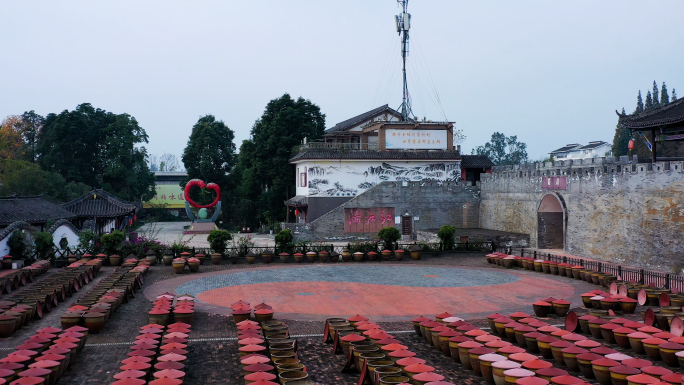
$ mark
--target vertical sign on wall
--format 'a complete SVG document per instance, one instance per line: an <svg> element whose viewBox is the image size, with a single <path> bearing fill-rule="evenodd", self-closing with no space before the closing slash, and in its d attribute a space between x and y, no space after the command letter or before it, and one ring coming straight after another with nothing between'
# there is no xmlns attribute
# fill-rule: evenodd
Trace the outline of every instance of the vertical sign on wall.
<svg viewBox="0 0 684 385"><path fill-rule="evenodd" d="M560 176L556 177L542 177L542 188L546 190L566 190L567 186L567 181L565 176Z"/></svg>
<svg viewBox="0 0 684 385"><path fill-rule="evenodd" d="M394 227L394 207L386 207L384 208L345 208L344 223L344 229L345 233L376 233L386 227Z"/></svg>

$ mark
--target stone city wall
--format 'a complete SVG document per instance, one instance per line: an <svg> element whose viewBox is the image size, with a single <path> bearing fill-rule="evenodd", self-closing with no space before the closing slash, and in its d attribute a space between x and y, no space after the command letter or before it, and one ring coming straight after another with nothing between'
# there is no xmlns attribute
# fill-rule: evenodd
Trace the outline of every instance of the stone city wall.
<svg viewBox="0 0 684 385"><path fill-rule="evenodd" d="M531 247L544 246L546 232L553 232L555 227L561 227L565 252L580 256L639 266L651 267L680 272L684 263L684 162L660 162L653 164L638 164L624 156L620 159L604 158L495 167L492 174L483 174L481 183L480 228L526 233L530 234ZM564 212L560 217L537 212L546 194L553 194L562 203ZM543 181L549 182L549 177L553 182L548 190L543 188ZM540 220L548 226L539 227Z"/></svg>

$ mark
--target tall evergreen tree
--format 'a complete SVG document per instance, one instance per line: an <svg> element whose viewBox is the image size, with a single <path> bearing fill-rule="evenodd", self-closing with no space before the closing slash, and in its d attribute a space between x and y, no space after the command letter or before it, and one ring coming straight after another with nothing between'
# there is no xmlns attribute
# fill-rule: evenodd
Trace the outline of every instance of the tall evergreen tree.
<svg viewBox="0 0 684 385"><path fill-rule="evenodd" d="M634 114L642 113L644 110L644 105L641 94L640 90L639 89L637 100L637 104Z"/></svg>
<svg viewBox="0 0 684 385"><path fill-rule="evenodd" d="M667 89L666 84L664 81L662 85L661 92L660 101L662 105L668 104L670 102L668 93Z"/></svg>
<svg viewBox="0 0 684 385"><path fill-rule="evenodd" d="M628 143L630 139L629 130L623 127L618 124L616 127L612 148L613 156L617 157L629 154ZM624 116L625 110L623 107L622 112Z"/></svg>
<svg viewBox="0 0 684 385"><path fill-rule="evenodd" d="M677 100L677 96L676 91L673 87L672 92L672 98L671 98L673 102Z"/></svg>
<svg viewBox="0 0 684 385"><path fill-rule="evenodd" d="M647 94L645 102L644 110L646 111L650 110L654 108L653 101L651 93L651 91L648 91Z"/></svg>
<svg viewBox="0 0 684 385"><path fill-rule="evenodd" d="M658 97L659 91L656 83L654 79L653 85L653 89L652 98L653 108L656 108L660 106L659 95Z"/></svg>

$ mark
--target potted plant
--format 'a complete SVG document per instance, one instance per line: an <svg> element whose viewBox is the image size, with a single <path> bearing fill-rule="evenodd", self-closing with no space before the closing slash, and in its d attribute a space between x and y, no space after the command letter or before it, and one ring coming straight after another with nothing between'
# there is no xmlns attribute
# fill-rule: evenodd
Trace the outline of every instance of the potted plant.
<svg viewBox="0 0 684 385"><path fill-rule="evenodd" d="M211 254L211 258L213 266L214 265L220 265L222 256L220 253L216 253L216 252Z"/></svg>
<svg viewBox="0 0 684 385"><path fill-rule="evenodd" d="M277 250L281 252L285 252L289 253L292 252L293 241L294 237L290 229L282 229L275 237L275 241Z"/></svg>
<svg viewBox="0 0 684 385"><path fill-rule="evenodd" d="M401 239L401 235L399 230L392 226L393 227L388 227L381 229L378 233L378 238L384 241L384 249L391 251L395 249L396 242Z"/></svg>
<svg viewBox="0 0 684 385"><path fill-rule="evenodd" d="M449 250L453 250L455 247L455 234L456 230L454 226L448 225L443 225L440 229L437 235L440 238L441 248L444 251Z"/></svg>
<svg viewBox="0 0 684 385"><path fill-rule="evenodd" d="M226 230L222 230L214 229L216 230L211 230L207 238L207 242L208 241L213 252L221 254L224 253L227 247L227 243L233 239L232 234Z"/></svg>

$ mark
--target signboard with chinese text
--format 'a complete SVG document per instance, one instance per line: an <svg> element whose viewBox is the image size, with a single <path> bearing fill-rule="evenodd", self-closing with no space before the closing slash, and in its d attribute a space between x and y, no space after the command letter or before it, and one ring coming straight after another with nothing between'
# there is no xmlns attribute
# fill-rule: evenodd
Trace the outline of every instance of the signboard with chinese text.
<svg viewBox="0 0 684 385"><path fill-rule="evenodd" d="M389 227L394 227L394 208L356 208L352 209L348 208L345 209L344 224L344 229L345 233L378 233L382 228Z"/></svg>
<svg viewBox="0 0 684 385"><path fill-rule="evenodd" d="M150 208L154 206L158 207L163 205L166 208L185 208L185 202L183 188L176 184L165 184L161 185L157 184L155 188L155 196L150 201L142 203L144 208Z"/></svg>
<svg viewBox="0 0 684 385"><path fill-rule="evenodd" d="M565 176L559 176L555 177L542 177L542 188L546 190L566 190L567 186L567 181Z"/></svg>
<svg viewBox="0 0 684 385"><path fill-rule="evenodd" d="M447 150L447 135L450 133L446 130L410 130L388 129L385 132L385 149L436 149Z"/></svg>

